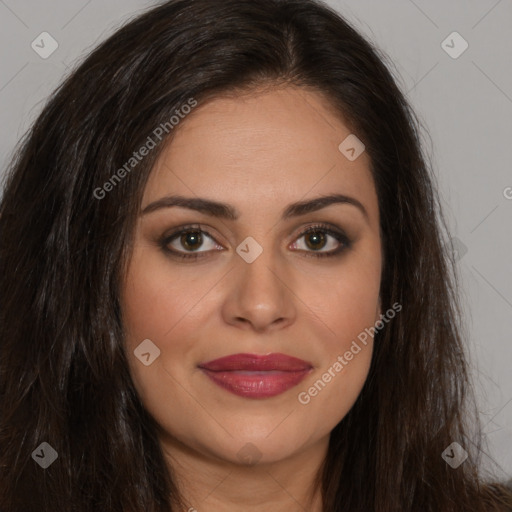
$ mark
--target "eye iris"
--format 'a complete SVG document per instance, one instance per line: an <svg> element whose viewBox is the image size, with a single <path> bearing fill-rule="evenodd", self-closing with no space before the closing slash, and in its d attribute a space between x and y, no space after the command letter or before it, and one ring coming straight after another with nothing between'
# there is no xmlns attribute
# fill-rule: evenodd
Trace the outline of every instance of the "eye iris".
<svg viewBox="0 0 512 512"><path fill-rule="evenodd" d="M182 234L180 241L185 248L192 251L196 250L201 246L202 242L202 237L200 231L193 231Z"/></svg>
<svg viewBox="0 0 512 512"><path fill-rule="evenodd" d="M314 231L309 233L306 235L306 243L310 249L320 249L323 247L325 240L325 235L318 231ZM319 243L321 243L322 247L318 247L315 245Z"/></svg>
<svg viewBox="0 0 512 512"><path fill-rule="evenodd" d="M191 251L196 251L202 244L203 240L201 231L189 231L184 233L180 237L180 242L185 249ZM305 235L307 247L314 250L322 249L325 246L326 238L322 231L311 231Z"/></svg>

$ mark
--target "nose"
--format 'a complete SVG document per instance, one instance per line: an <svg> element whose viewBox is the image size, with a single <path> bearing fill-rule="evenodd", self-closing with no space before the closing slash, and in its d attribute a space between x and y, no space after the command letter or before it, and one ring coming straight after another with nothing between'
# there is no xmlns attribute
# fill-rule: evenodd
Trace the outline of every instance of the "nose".
<svg viewBox="0 0 512 512"><path fill-rule="evenodd" d="M263 251L255 261L248 263L241 258L236 262L236 266L230 274L230 283L223 307L224 320L228 323L244 329L251 329L257 332L264 332L282 328L294 322L296 314L296 304L297 298L293 291L293 284L290 271L283 265L278 265L275 257L270 249Z"/></svg>

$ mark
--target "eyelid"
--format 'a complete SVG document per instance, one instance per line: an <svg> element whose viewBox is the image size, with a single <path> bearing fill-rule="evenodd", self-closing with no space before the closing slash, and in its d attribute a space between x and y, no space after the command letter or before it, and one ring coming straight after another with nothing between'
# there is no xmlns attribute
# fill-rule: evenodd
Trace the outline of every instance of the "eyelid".
<svg viewBox="0 0 512 512"><path fill-rule="evenodd" d="M221 245L211 233L200 224L189 224L176 228L169 233L164 235L160 241L160 245L161 245L165 248L173 241L181 235L190 232L199 232L203 235L205 235L213 241L217 245ZM211 252L211 250L205 251L200 251L200 250L191 252L183 251L179 251L167 249L169 253L180 256L182 254L194 255L195 254L205 254Z"/></svg>
<svg viewBox="0 0 512 512"><path fill-rule="evenodd" d="M326 251L318 250L320 251L298 251L305 254L305 256L322 257L336 256L339 255L347 249L351 247L353 242L342 229L330 223L324 223L320 222L305 228L293 239L298 240L309 233L319 231L323 232L335 239L340 245L337 249Z"/></svg>
<svg viewBox="0 0 512 512"><path fill-rule="evenodd" d="M337 256L346 249L351 247L352 241L341 228L327 222L320 222L303 228L293 239L293 243L309 233L317 231L321 231L334 238L340 244L339 248L328 251L312 251L299 250L294 252L304 253L306 256L321 257ZM189 232L199 232L209 238L220 247L221 245L214 236L209 233L208 228L204 228L200 223L184 225L175 229L170 233L163 236L159 242L162 249L171 255L183 260L197 260L216 250L199 251L177 251L173 249L169 249L168 245L178 237Z"/></svg>

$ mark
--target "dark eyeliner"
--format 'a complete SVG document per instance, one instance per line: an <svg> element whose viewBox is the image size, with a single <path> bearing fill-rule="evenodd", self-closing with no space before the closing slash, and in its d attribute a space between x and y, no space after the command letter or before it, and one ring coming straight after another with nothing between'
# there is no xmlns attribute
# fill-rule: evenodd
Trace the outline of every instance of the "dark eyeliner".
<svg viewBox="0 0 512 512"><path fill-rule="evenodd" d="M215 239L198 224L193 224L189 225L183 226L169 234L166 234L157 242L166 255L179 258L185 260L196 260L208 255L208 252L180 252L169 249L168 245L176 238L183 234L191 232L199 232L207 235L213 240Z"/></svg>
<svg viewBox="0 0 512 512"><path fill-rule="evenodd" d="M348 249L351 248L352 241L342 232L331 228L325 224L316 224L307 228L298 235L297 238L298 239L310 233L320 231L333 237L341 244L339 248L329 252L311 251L302 251L306 257L310 257L310 256L319 258L339 256Z"/></svg>
<svg viewBox="0 0 512 512"><path fill-rule="evenodd" d="M208 256L211 251L191 252L180 252L168 248L169 244L181 235L192 232L199 232L206 235L215 242L215 238L211 235L198 224L192 224L181 227L169 234L165 234L158 242L158 244L165 254L174 258L176 257L182 260L194 261L200 258ZM318 258L333 257L340 255L351 247L351 240L342 232L331 228L327 224L316 224L307 228L298 234L296 240L308 234L320 231L335 238L341 244L339 248L329 252L313 251L309 251L299 250L303 255L307 257L313 256Z"/></svg>

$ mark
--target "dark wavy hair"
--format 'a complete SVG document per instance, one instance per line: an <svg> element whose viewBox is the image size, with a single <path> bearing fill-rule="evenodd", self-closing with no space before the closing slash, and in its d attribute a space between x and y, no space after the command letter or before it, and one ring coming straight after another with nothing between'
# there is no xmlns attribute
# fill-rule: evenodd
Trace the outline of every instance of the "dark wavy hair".
<svg viewBox="0 0 512 512"><path fill-rule="evenodd" d="M383 312L396 302L403 305L402 313L377 333L369 376L354 406L331 433L328 455L318 476L325 512L487 511L512 509L512 495L503 484L485 482L478 468L482 437L468 375L454 261L445 239L447 231L421 135L420 124L384 63L386 58L330 8L314 0L169 0L130 21L94 50L57 89L22 142L8 170L0 211L0 346L0 509L7 512L60 511L170 512L185 506L157 439L157 426L137 395L127 365L119 291L130 253L135 224L147 178L163 146L162 142L102 199L95 194L150 136L192 97L200 104L217 96L290 85L321 93L365 144L378 194L384 252L381 292ZM58 452L58 460L44 471L30 456L42 442L47 442ZM455 440L471 454L456 471L440 455ZM162 140L170 142L175 129Z"/></svg>

